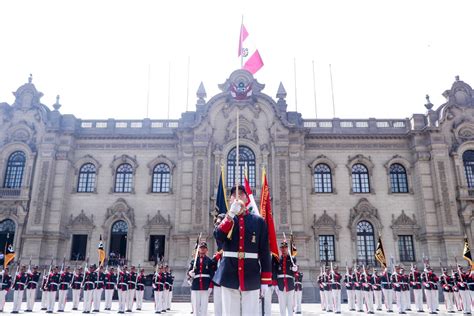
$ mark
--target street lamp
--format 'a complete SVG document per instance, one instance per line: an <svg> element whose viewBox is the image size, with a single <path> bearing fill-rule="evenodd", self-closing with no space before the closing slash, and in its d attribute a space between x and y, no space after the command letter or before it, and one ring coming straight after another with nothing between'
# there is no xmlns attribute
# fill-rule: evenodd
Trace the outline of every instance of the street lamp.
<svg viewBox="0 0 474 316"><path fill-rule="evenodd" d="M328 243L326 239L323 244L325 256L325 267L328 267L328 253L329 249L328 248Z"/></svg>

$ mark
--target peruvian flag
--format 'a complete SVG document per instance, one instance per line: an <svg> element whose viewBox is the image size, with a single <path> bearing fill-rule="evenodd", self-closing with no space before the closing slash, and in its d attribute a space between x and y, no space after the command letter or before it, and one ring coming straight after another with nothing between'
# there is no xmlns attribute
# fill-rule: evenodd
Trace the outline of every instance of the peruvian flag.
<svg viewBox="0 0 474 316"><path fill-rule="evenodd" d="M260 216L259 210L255 201L252 190L251 189L248 178L247 169L245 169L244 178L244 184L246 192L249 198L249 201L247 205L246 205L249 209L250 213Z"/></svg>
<svg viewBox="0 0 474 316"><path fill-rule="evenodd" d="M261 215L264 219L267 225L268 231L269 248L272 255L277 259L279 259L279 254L276 234L271 205L271 200L269 188L267 179L265 169L263 169L262 176L262 190L261 194L260 207Z"/></svg>
<svg viewBox="0 0 474 316"><path fill-rule="evenodd" d="M242 22L239 40L239 46L238 55L241 59L241 68L247 70L253 74L254 74L264 65L261 57L258 50L257 50L255 45L249 35L243 23Z"/></svg>

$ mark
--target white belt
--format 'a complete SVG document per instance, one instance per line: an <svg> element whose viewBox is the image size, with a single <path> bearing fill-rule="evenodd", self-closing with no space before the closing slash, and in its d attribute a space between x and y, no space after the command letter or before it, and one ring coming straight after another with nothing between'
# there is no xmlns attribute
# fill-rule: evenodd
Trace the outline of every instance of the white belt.
<svg viewBox="0 0 474 316"><path fill-rule="evenodd" d="M87 281L84 283L88 284L86 283L93 284L95 283L91 281Z"/></svg>
<svg viewBox="0 0 474 316"><path fill-rule="evenodd" d="M294 277L286 274L280 274L276 276L278 277L276 278L289 278L294 279Z"/></svg>
<svg viewBox="0 0 474 316"><path fill-rule="evenodd" d="M105 284L114 284L115 285L117 283L113 282L108 282Z"/></svg>
<svg viewBox="0 0 474 316"><path fill-rule="evenodd" d="M29 283L38 284L38 282L32 281L27 282Z"/></svg>
<svg viewBox="0 0 474 316"><path fill-rule="evenodd" d="M83 283L79 281L75 281L74 284L81 284Z"/></svg>
<svg viewBox="0 0 474 316"><path fill-rule="evenodd" d="M258 259L258 253L244 252L240 252L224 251L223 253L223 257L237 258L240 259Z"/></svg>
<svg viewBox="0 0 474 316"><path fill-rule="evenodd" d="M71 283L67 282L62 282L59 284L68 284L69 285Z"/></svg>
<svg viewBox="0 0 474 316"><path fill-rule="evenodd" d="M24 285L26 284L20 282L16 282L15 284Z"/></svg>
<svg viewBox="0 0 474 316"><path fill-rule="evenodd" d="M300 282L295 282L295 284L303 284Z"/></svg>
<svg viewBox="0 0 474 316"><path fill-rule="evenodd" d="M195 275L194 278L194 279L202 277L200 278L210 278L210 275L208 274L197 274L199 275ZM165 283L167 283L166 281Z"/></svg>

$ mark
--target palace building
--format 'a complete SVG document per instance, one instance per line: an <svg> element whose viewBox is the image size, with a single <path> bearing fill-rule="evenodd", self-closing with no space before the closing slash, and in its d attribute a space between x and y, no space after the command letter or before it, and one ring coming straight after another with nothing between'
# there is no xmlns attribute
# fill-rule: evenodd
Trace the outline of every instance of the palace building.
<svg viewBox="0 0 474 316"><path fill-rule="evenodd" d="M382 237L388 261L409 266L428 258L433 266L461 261L464 234L471 242L474 213L474 93L471 87L456 77L452 87L444 92L447 102L434 109L428 98L426 114L415 114L403 119L305 119L297 112L288 111L285 90L281 83L275 98L264 92L264 86L245 70L235 70L219 88L222 92L208 99L203 84L198 89L195 111L183 113L179 120L105 120L83 119L60 112L59 100L50 107L41 103L42 93L37 90L31 79L16 91L14 104L0 103L0 248L11 242L16 250L18 259L49 266L50 261L83 264L87 257L92 264L97 262L97 245L101 236L109 259L143 266L152 272L155 261L162 259L170 265L176 276L176 292L184 290L183 280L197 236L201 231L210 245L210 254L216 247L212 237L215 200L220 170L223 165L228 188L234 183L236 158L236 114L240 112L240 172L247 165L250 181L258 202L263 166L267 171L278 238L293 231L298 249L297 261L304 274L304 300L316 300L314 285L322 263L334 262L344 274L346 265L362 264L373 265L378 235Z"/></svg>

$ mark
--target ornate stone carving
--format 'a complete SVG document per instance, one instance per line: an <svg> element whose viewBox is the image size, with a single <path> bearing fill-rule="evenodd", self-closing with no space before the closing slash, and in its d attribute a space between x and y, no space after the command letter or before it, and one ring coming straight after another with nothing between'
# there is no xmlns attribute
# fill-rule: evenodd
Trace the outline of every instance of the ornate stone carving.
<svg viewBox="0 0 474 316"><path fill-rule="evenodd" d="M280 222L283 226L288 224L288 209L287 211L288 206L287 197L286 176L286 160L281 159L279 162L279 166L280 188Z"/></svg>
<svg viewBox="0 0 474 316"><path fill-rule="evenodd" d="M446 222L448 225L452 225L453 223L451 211L451 203L449 195L449 191L446 172L444 162L442 161L438 161L437 164L438 169L439 173L440 182L441 190L442 205Z"/></svg>
<svg viewBox="0 0 474 316"><path fill-rule="evenodd" d="M43 161L41 165L39 181L39 187L36 204L36 211L34 219L34 223L36 224L40 224L42 219L42 215L45 202L45 196L47 187L47 181L49 173L49 168L50 162L48 161Z"/></svg>
<svg viewBox="0 0 474 316"><path fill-rule="evenodd" d="M336 240L338 240L339 234L340 229L342 228L337 222L337 214L334 215L334 219L328 215L326 210L324 210L323 215L321 215L318 219L316 214L314 214L313 225L312 227L314 231L315 235L324 234L333 234L336 236Z"/></svg>
<svg viewBox="0 0 474 316"><path fill-rule="evenodd" d="M157 210L157 214L152 218L150 220L150 215L147 215L147 219L146 226L152 226L156 225L165 226L171 226L170 216L169 213L166 220L161 214L160 210Z"/></svg>
<svg viewBox="0 0 474 316"><path fill-rule="evenodd" d="M419 235L419 231L420 227L418 226L414 213L411 219L409 216L408 217L403 209L402 212L396 219L394 214L392 214L392 223L390 227L392 230L393 235L395 240L397 240L399 235L413 235L417 237Z"/></svg>
<svg viewBox="0 0 474 316"><path fill-rule="evenodd" d="M202 221L203 213L203 180L204 182L203 175L204 163L202 159L199 159L197 162L196 184L196 192L195 199L196 197L195 212L195 224L199 225Z"/></svg>
<svg viewBox="0 0 474 316"><path fill-rule="evenodd" d="M218 85L222 92L228 93L227 101L232 102L256 102L255 94L258 94L266 86L259 83L253 77L251 73L245 70L240 69L233 72L230 76L225 83Z"/></svg>
<svg viewBox="0 0 474 316"><path fill-rule="evenodd" d="M351 231L351 236L353 241L357 240L356 239L357 233L357 224L361 221L365 220L369 222L374 225L376 229L380 232L382 230L383 226L381 222L380 218L378 214L378 210L365 198L361 198L355 207L351 208L349 218L349 223L348 227Z"/></svg>
<svg viewBox="0 0 474 316"><path fill-rule="evenodd" d="M161 214L160 210L157 210L157 212L154 217L150 218L150 216L148 213L146 223L143 227L145 230L145 239L148 240L150 234L164 234L168 236L168 238L169 238L171 227L172 229L171 221L169 213L166 218Z"/></svg>
<svg viewBox="0 0 474 316"><path fill-rule="evenodd" d="M112 218L113 221L120 219L126 219L135 227L134 209L129 206L125 199L121 198L119 198L112 206L108 208L106 213L105 222L110 222Z"/></svg>
<svg viewBox="0 0 474 316"><path fill-rule="evenodd" d="M81 210L80 214L75 217L71 214L69 222L67 226L69 228L74 228L83 227L92 229L95 228L93 217L92 213L90 218L85 214L84 210Z"/></svg>

